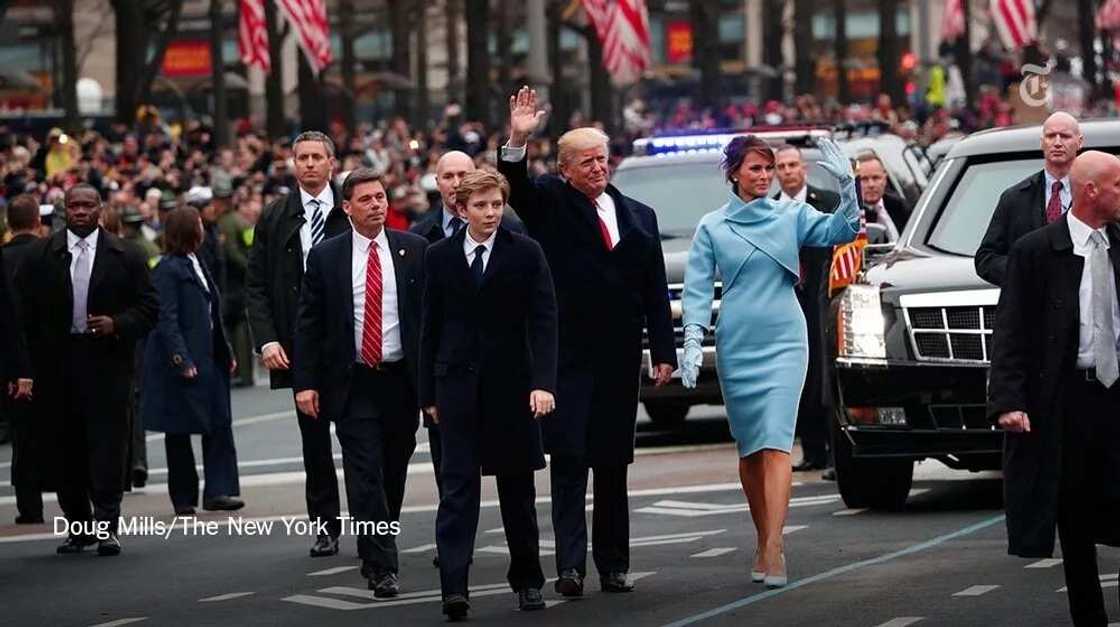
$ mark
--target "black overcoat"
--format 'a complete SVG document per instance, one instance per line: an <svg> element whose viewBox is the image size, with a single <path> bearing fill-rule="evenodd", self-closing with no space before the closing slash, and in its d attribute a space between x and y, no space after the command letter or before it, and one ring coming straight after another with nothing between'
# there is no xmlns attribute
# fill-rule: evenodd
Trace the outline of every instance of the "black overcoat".
<svg viewBox="0 0 1120 627"><path fill-rule="evenodd" d="M530 391L540 389L556 394L557 350L557 310L552 278L542 250L535 241L499 227L480 287L470 272L463 247L466 229L428 248L421 339L420 395L421 407L437 406L443 443L442 472L474 472L473 459L479 460L483 474L509 474L540 469L545 466L540 425L529 410Z"/></svg>
<svg viewBox="0 0 1120 627"><path fill-rule="evenodd" d="M146 261L140 253L101 228L89 283L87 309L89 315L105 315L114 318L114 335L91 340L96 347L87 352L95 361L87 374L103 394L98 400L105 428L118 432L105 437L128 438L127 406L130 401L136 342L147 335L154 326L158 312L158 298L152 286ZM55 444L45 455L60 454L69 390L66 385L65 364L70 363L72 295L70 270L71 256L68 250L66 229L30 245L16 278L20 299L21 320L32 365L34 384L33 413L41 423L44 440ZM124 468L124 458L96 460ZM61 466L55 458L44 462L53 471ZM126 447L109 447L114 455L123 453ZM44 477L48 484L57 482L57 477Z"/></svg>
<svg viewBox="0 0 1120 627"><path fill-rule="evenodd" d="M1023 237L1012 247L997 312L989 385L988 416L994 423L1003 412L1026 411L1031 424L1031 432L1005 434L1004 451L1004 484L1010 554L1025 557L1049 557L1053 551L1058 507L1062 454L1062 421L1071 418L1064 415L1063 381L1075 368L1079 343L1079 289L1085 259L1074 254L1066 216ZM1101 518L1097 541L1109 544L1120 544L1120 521ZM1109 226L1110 253L1120 294L1120 227ZM1101 498L1110 503L1120 503L1120 482L1110 482Z"/></svg>
<svg viewBox="0 0 1120 627"><path fill-rule="evenodd" d="M655 213L651 208L624 195L612 185L606 188L616 207L620 241L609 253L603 242L596 210L588 197L557 176L529 177L525 158L518 162L499 160L499 169L511 183L509 204L523 221L530 236L542 245L554 280L559 310L559 367L556 411L542 422L547 452L572 457L590 466L632 463L641 367L643 329L647 331L653 363L667 363L676 368L677 359L661 241Z"/></svg>
<svg viewBox="0 0 1120 627"><path fill-rule="evenodd" d="M1045 171L1040 171L1006 189L1001 195L984 236L974 256L974 263L978 276L999 287L1004 284L1007 269L1008 255L1013 244L1023 236L1046 225L1045 204Z"/></svg>
<svg viewBox="0 0 1120 627"><path fill-rule="evenodd" d="M250 249L246 284L247 314L254 345L257 351L270 342L279 342L291 360L294 349L294 338L300 290L304 271L300 230L305 221L300 191L297 186L292 191L269 204L254 229L253 244ZM349 220L342 208L342 196L332 184L335 205L326 218L325 239L350 230ZM290 370L270 370L270 382L273 389L292 387L292 374Z"/></svg>
<svg viewBox="0 0 1120 627"><path fill-rule="evenodd" d="M173 434L194 434L211 433L229 425L232 418L230 398L230 371L233 355L222 321L220 291L210 269L201 263L208 284L204 287L188 257L181 255L166 255L151 273L160 301L160 310L156 327L146 340L142 366L144 373L141 394L141 413L146 429ZM181 374L191 366L197 369L197 375L190 380Z"/></svg>

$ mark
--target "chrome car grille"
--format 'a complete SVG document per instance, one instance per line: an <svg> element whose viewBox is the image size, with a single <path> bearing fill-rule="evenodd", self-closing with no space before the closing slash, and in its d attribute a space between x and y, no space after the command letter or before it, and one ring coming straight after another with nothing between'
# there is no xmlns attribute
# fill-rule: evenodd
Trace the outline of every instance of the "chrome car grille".
<svg viewBox="0 0 1120 627"><path fill-rule="evenodd" d="M684 338L684 332L682 322L682 303L683 283L669 284L669 297L673 320L675 345L679 348L683 346ZM714 287L711 324L713 329L718 317L722 294L722 283L717 281ZM715 346L715 341L714 333L706 333L702 342L702 346ZM647 330L643 329L642 343L644 349L649 347Z"/></svg>
<svg viewBox="0 0 1120 627"><path fill-rule="evenodd" d="M974 306L922 307L903 307L913 350L918 360L981 363L989 363L992 332L995 322L996 305L980 305Z"/></svg>

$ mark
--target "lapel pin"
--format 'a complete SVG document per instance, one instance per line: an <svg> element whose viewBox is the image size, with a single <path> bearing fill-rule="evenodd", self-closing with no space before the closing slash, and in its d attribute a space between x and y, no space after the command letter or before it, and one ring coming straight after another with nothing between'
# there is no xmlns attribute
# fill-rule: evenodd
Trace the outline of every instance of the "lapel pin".
<svg viewBox="0 0 1120 627"><path fill-rule="evenodd" d="M405 248L404 250L403 248L398 251L399 256L405 256Z"/></svg>

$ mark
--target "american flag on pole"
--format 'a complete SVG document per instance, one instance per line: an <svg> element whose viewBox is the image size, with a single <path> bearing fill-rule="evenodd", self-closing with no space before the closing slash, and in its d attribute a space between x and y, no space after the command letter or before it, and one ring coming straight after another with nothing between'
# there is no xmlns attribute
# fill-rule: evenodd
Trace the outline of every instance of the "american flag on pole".
<svg viewBox="0 0 1120 627"><path fill-rule="evenodd" d="M1005 47L1011 51L1017 50L1037 40L1037 25L1035 15L1034 0L991 0L990 4L992 20Z"/></svg>
<svg viewBox="0 0 1120 627"><path fill-rule="evenodd" d="M603 63L615 84L621 86L635 83L651 63L651 51L649 21L645 0L582 0L582 4L603 48Z"/></svg>
<svg viewBox="0 0 1120 627"><path fill-rule="evenodd" d="M855 240L849 243L834 247L829 276L829 288L828 292L830 297L838 290L849 285L855 281L862 269L863 261L863 249L868 244L865 217L861 215L861 228Z"/></svg>
<svg viewBox="0 0 1120 627"><path fill-rule="evenodd" d="M256 66L266 73L270 71L270 61L267 32L264 9L264 0L240 0L239 37L238 42L241 61L247 66Z"/></svg>
<svg viewBox="0 0 1120 627"><path fill-rule="evenodd" d="M1096 16L1096 25L1098 30L1109 32L1120 31L1120 0L1107 0L1099 9Z"/></svg>
<svg viewBox="0 0 1120 627"><path fill-rule="evenodd" d="M278 7L297 35L299 44L304 53L313 72L318 75L332 60L330 36L325 0L276 0Z"/></svg>
<svg viewBox="0 0 1120 627"><path fill-rule="evenodd" d="M965 29L965 18L962 3L965 0L947 0L942 17L941 28L941 41L946 42L954 41L963 36Z"/></svg>

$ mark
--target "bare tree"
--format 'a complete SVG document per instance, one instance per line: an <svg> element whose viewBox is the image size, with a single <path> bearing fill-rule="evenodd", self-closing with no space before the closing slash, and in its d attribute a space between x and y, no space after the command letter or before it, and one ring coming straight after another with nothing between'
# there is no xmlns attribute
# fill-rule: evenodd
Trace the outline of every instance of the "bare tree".
<svg viewBox="0 0 1120 627"><path fill-rule="evenodd" d="M766 98L772 100L782 100L784 91L784 63L782 49L782 42L784 35L784 27L782 17L784 0L763 0L763 64L767 66L770 74L765 81L764 93Z"/></svg>
<svg viewBox="0 0 1120 627"><path fill-rule="evenodd" d="M793 31L795 54L795 94L809 94L814 92L814 58L812 25L815 3L810 0L794 0L794 7Z"/></svg>
<svg viewBox="0 0 1120 627"><path fill-rule="evenodd" d="M391 71L401 77L411 78L410 35L414 0L388 0L387 4L392 40L391 48L390 67ZM411 112L410 91L407 87L401 86L393 90L394 100L394 108L397 113L407 119L411 119Z"/></svg>
<svg viewBox="0 0 1120 627"><path fill-rule="evenodd" d="M1096 2L1092 0L1078 0L1078 30L1083 68L1082 75L1089 84L1091 94L1096 97L1101 85L1098 75L1098 66L1094 44L1097 35L1095 26Z"/></svg>
<svg viewBox="0 0 1120 627"><path fill-rule="evenodd" d="M59 88L61 92L61 99L65 115L65 126L69 132L76 132L80 125L76 85L78 78L77 55L73 14L74 10L74 0L53 0L52 5L56 23L61 35L60 41L62 61L62 79Z"/></svg>
<svg viewBox="0 0 1120 627"><path fill-rule="evenodd" d="M153 82L160 70L167 47L177 31L184 0L111 0L116 17L116 72L117 80L116 103L116 116L118 120L129 123L134 122L138 106L149 99ZM149 59L147 55L149 50L155 51Z"/></svg>
<svg viewBox="0 0 1120 627"><path fill-rule="evenodd" d="M848 78L847 65L848 56L847 23L847 0L834 0L834 18L835 22L834 45L834 52L837 77L838 99L840 103L847 104L851 99L850 83Z"/></svg>
<svg viewBox="0 0 1120 627"><path fill-rule="evenodd" d="M459 23L461 19L460 2L463 0L445 0L447 68L448 81L447 86L447 100L459 100L462 96L459 89L461 78L461 67L459 51Z"/></svg>
<svg viewBox="0 0 1120 627"><path fill-rule="evenodd" d="M717 0L690 0L689 5L693 34L694 64L700 72L699 100L703 107L713 107L719 104L721 89L721 74L718 23L721 3Z"/></svg>
<svg viewBox="0 0 1120 627"><path fill-rule="evenodd" d="M899 72L900 56L900 49L897 28L897 17L899 6L898 0L879 0L878 4L879 14L879 42L877 57L880 75L880 91L889 95L895 104L901 103L904 99L904 91Z"/></svg>
<svg viewBox="0 0 1120 627"><path fill-rule="evenodd" d="M355 67L356 61L354 47L355 33L353 0L339 0L339 25L341 44L341 72L345 96L343 117L347 128L354 129L356 122L355 106L356 100L356 76Z"/></svg>
<svg viewBox="0 0 1120 627"><path fill-rule="evenodd" d="M485 0L466 0L467 50L466 114L468 119L481 121L488 124L491 122L490 100L491 66L488 45L488 27L490 21L489 3Z"/></svg>

